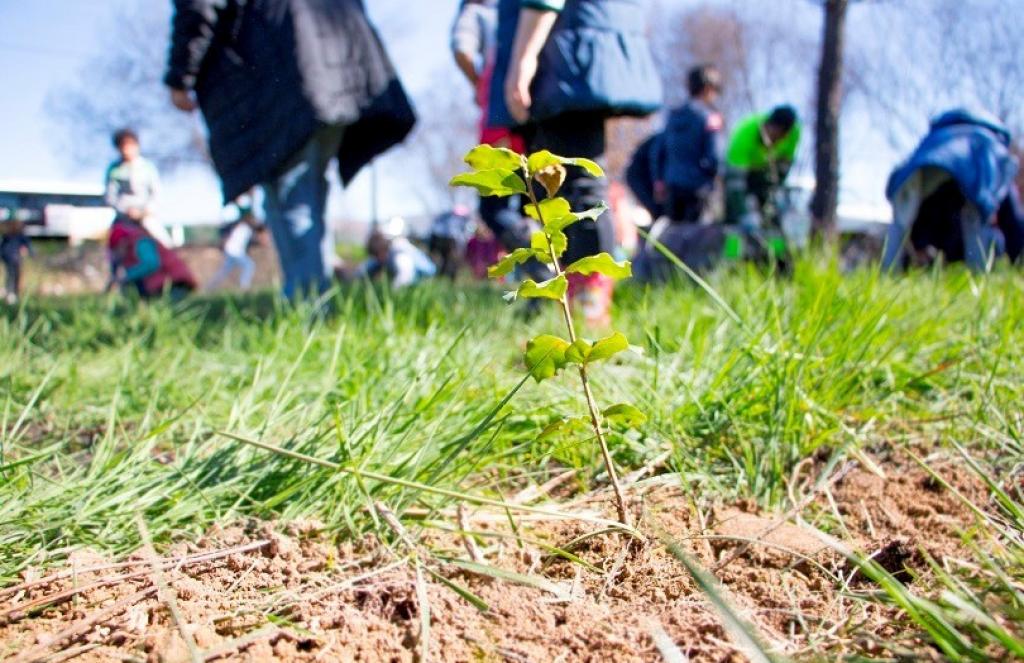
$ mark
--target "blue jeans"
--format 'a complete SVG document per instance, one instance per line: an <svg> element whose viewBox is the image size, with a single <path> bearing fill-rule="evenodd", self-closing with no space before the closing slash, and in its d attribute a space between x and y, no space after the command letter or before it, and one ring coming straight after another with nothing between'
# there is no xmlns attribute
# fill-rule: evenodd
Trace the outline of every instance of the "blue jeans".
<svg viewBox="0 0 1024 663"><path fill-rule="evenodd" d="M287 162L281 173L264 184L266 222L271 232L279 258L284 280L283 293L289 299L320 295L329 288L332 280L335 251L333 234L325 223L328 186L326 171L332 159L336 156L345 130L344 126L329 126L318 129L303 148Z"/></svg>

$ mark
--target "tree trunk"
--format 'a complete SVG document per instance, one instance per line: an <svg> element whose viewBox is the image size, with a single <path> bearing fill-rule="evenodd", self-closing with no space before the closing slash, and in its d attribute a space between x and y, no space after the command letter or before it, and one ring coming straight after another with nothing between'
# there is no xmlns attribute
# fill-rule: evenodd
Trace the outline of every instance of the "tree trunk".
<svg viewBox="0 0 1024 663"><path fill-rule="evenodd" d="M811 206L811 210L816 230L827 237L835 235L839 188L839 118L841 110L846 18L850 0L824 0L824 36L818 82L815 156L816 188Z"/></svg>

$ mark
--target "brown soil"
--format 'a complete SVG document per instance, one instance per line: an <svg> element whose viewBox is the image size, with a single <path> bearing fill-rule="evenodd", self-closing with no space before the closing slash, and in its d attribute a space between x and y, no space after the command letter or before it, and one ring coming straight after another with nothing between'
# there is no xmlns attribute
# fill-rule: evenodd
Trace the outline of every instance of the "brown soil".
<svg viewBox="0 0 1024 663"><path fill-rule="evenodd" d="M62 651L80 661L192 661L182 631L190 635L204 660L283 661L415 661L427 646L429 659L440 661L663 661L656 640L696 661L745 661L712 605L657 536L669 537L724 584L726 598L776 652L806 657L879 652L872 637L911 639L900 632L895 611L855 601L848 593L873 588L853 579L844 559L824 546L808 525L758 511L749 504L719 505L699 511L671 477L660 477L631 488L648 541L624 545L622 535L605 533L578 540L602 528L585 522L523 519L519 532L526 541L511 538L500 514L467 511L469 529L490 534L476 539L487 566L532 577L534 586L488 576L436 558L469 560L463 539L435 528L422 530L419 541L385 546L374 539L337 543L316 523L244 523L213 531L197 542L181 542L164 552L165 561L226 550L220 558L166 566L155 579L142 554L130 559L137 565L89 571L106 560L94 553L79 552L69 561L75 575L0 594L0 659L42 660ZM811 503L801 517L865 552L880 552L894 572L926 573L920 555L961 555L958 532L973 521L955 496L917 468L903 468L882 479L858 467ZM433 571L482 598L490 609L481 611L430 575ZM111 579L31 613L32 601ZM614 512L603 493L578 498L573 506ZM979 499L983 486L948 471L957 489ZM564 548L598 570L553 556L536 542ZM419 577L408 546L427 563ZM424 595L429 606L429 635L424 634ZM160 582L173 589L162 595L155 590ZM181 626L173 620L171 606L181 615ZM250 550L231 553L230 549L249 544ZM457 527L452 513L447 525Z"/></svg>

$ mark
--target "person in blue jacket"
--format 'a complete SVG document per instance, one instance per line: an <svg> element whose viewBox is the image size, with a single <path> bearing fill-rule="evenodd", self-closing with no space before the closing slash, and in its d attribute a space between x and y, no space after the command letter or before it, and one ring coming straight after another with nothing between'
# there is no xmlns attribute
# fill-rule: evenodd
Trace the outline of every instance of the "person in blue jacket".
<svg viewBox="0 0 1024 663"><path fill-rule="evenodd" d="M672 222L697 223L702 219L720 171L724 118L715 105L721 91L721 75L715 67L705 64L693 68L688 75L689 101L671 112L667 121L663 139L658 144L656 172L662 177L655 184L655 199L665 204L665 211Z"/></svg>
<svg viewBox="0 0 1024 663"><path fill-rule="evenodd" d="M605 123L613 116L643 116L658 110L661 100L660 81L646 35L647 2L643 0L499 0L498 48L489 111L492 126L522 127L529 153L542 149L564 156L600 159L605 151ZM582 221L568 227L569 248L565 258L566 263L613 248L614 231L607 213L597 221ZM582 170L571 166L562 191L574 209L588 209L606 198L606 182L588 177ZM603 308L609 297L588 297L586 286L578 292L584 295L585 314L588 301L598 302L596 308ZM602 318L604 313L596 309L588 318Z"/></svg>
<svg viewBox="0 0 1024 663"><path fill-rule="evenodd" d="M894 270L912 262L927 262L940 254L949 262L964 261L972 271L987 272L991 258L1006 254L1013 262L1018 260L1024 247L1024 218L1014 180L1020 166L1010 150L1011 137L1004 125L986 113L955 109L939 115L931 123L929 132L906 162L897 167L890 177L886 192L893 209L894 218L887 240L882 262L883 270Z"/></svg>

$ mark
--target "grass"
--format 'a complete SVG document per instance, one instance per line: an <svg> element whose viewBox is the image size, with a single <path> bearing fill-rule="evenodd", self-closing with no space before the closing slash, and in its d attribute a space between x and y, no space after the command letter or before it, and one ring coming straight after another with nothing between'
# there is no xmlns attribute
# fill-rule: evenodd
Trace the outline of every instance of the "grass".
<svg viewBox="0 0 1024 663"><path fill-rule="evenodd" d="M118 555L140 546L136 517L141 513L158 547L175 538L196 536L215 523L240 518L320 518L344 537L385 530L372 505L379 500L400 515L408 507L442 508L464 493L500 500L530 481L542 482L569 466L589 485L602 473L597 447L571 435L540 439L542 429L583 406L574 384L566 377L539 385L522 381L518 341L555 324L554 318L524 323L487 287L454 288L438 283L396 294L360 285L338 292L335 316L325 321L279 305L269 293L144 307L100 298L31 301L0 318L0 586L13 581L26 566L57 563L75 546L90 545ZM1008 476L1023 456L1024 282L1010 269L979 280L958 269L934 270L893 281L868 270L842 275L834 263L822 258L799 262L792 278L769 278L752 268L725 269L710 276L709 285L736 314L734 320L704 290L682 283L654 291L626 285L617 294L616 326L629 336L637 351L599 370L598 397L602 402L632 401L651 416L641 433L613 432L610 441L616 461L627 472L670 450L670 465L693 491L714 499L751 498L768 507L788 507L787 485L795 465L811 456L834 459L906 445L966 453L982 476ZM965 567L939 569L943 592L921 598L893 579L881 600L921 602L921 635L953 659L1019 645L1023 601L1022 498L995 481L993 505L976 505L987 526L971 536L979 552ZM236 442L218 431L262 441L352 469L348 474ZM445 494L423 491L417 484L440 488Z"/></svg>

